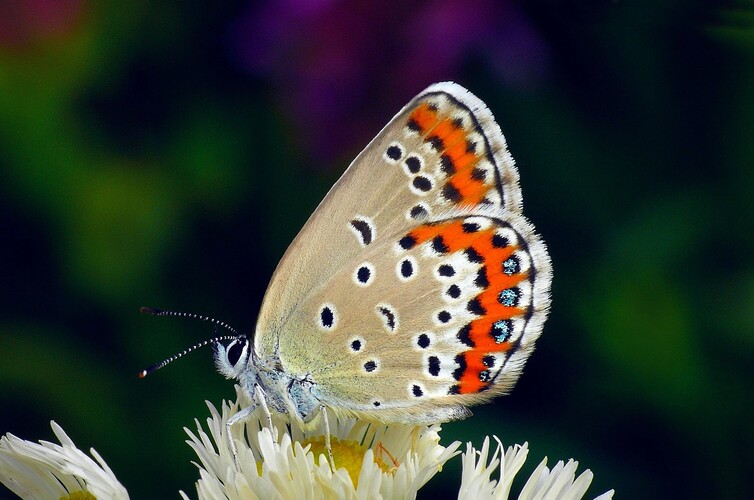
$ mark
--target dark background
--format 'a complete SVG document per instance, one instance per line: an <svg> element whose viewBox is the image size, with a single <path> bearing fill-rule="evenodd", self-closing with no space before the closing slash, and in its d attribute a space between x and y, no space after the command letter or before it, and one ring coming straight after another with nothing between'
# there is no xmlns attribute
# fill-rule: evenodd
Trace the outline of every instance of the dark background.
<svg viewBox="0 0 754 500"><path fill-rule="evenodd" d="M0 3L0 429L30 440L53 439L48 420L56 419L82 449L97 448L135 498L177 497L178 488L193 494L196 472L183 428L207 417L205 398L217 404L233 395L232 384L215 374L208 348L145 380L135 378L140 369L212 334L208 325L138 315L138 306L147 305L209 314L251 332L267 282L284 249L346 165L399 108L431 82L452 79L471 89L493 109L520 169L526 211L548 243L555 272L552 315L514 394L476 409L473 419L444 426L443 443L471 439L477 446L493 432L508 444L528 441L532 450L522 478L547 454L551 463L573 457L596 474L590 496L615 488L619 498L743 498L754 489L752 378L754 367L754 1L507 1L369 2L363 1L185 2L30 0ZM430 484L424 493L457 491L460 475L458 458Z"/></svg>

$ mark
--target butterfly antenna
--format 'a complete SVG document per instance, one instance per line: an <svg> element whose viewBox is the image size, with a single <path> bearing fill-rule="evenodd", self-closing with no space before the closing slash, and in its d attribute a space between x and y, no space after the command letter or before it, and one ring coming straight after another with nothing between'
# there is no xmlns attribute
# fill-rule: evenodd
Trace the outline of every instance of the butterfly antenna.
<svg viewBox="0 0 754 500"><path fill-rule="evenodd" d="M223 336L219 336L203 341L192 346L183 351L172 356L143 370L139 372L139 378L143 378L152 373L162 368L172 362L199 348L218 341L238 339L238 336L234 335L225 335Z"/></svg>
<svg viewBox="0 0 754 500"><path fill-rule="evenodd" d="M237 336L241 336L236 329L224 322L207 316L191 313L180 312L176 311L162 310L150 307L141 307L140 310L141 314L146 314L154 316L164 316L188 318L208 322L225 329Z"/></svg>
<svg viewBox="0 0 754 500"><path fill-rule="evenodd" d="M214 324L216 328L221 327L231 332L234 335L228 335L216 336L212 338L198 343L190 347L185 350L147 368L139 372L139 378L143 378L191 352L206 345L220 341L237 339L241 336L238 331L229 325L221 321L210 317L192 313L162 310L150 307L140 307L140 313L156 316L185 317L184 318L196 319Z"/></svg>

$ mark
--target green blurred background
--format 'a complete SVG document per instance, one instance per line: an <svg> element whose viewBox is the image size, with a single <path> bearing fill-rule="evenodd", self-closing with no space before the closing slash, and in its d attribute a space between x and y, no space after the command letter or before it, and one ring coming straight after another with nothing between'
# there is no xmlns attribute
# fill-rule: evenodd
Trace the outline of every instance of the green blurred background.
<svg viewBox="0 0 754 500"><path fill-rule="evenodd" d="M361 1L185 2L29 0L0 3L0 431L32 440L53 438L48 421L55 418L82 449L97 448L135 498L177 497L178 488L193 494L197 475L182 428L206 417L205 398L217 404L233 395L232 385L215 373L208 348L143 381L136 378L138 370L212 334L208 325L138 315L140 305L207 313L251 332L268 279L287 245L350 160L401 106L431 82L452 79L468 87L490 106L501 125L520 170L526 211L548 243L555 271L553 310L535 354L513 394L476 410L473 419L444 426L443 440L481 440L493 432L508 444L530 442L529 473L545 454L553 462L574 457L595 473L591 496L615 487L619 498L744 498L754 490L752 375L754 356L754 1L503 1L371 2ZM428 485L424 497L458 489L458 460Z"/></svg>

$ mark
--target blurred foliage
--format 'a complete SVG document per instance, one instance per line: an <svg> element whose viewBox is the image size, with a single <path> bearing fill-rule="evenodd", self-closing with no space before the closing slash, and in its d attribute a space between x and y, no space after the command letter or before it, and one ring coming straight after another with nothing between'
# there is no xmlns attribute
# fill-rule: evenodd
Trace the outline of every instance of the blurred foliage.
<svg viewBox="0 0 754 500"><path fill-rule="evenodd" d="M754 488L753 431L754 316L754 2L615 1L421 2L409 8L398 2L314 2L299 12L304 3L104 2L31 0L0 5L0 430L29 439L50 439L49 419L55 419L84 450L94 445L135 497L174 497L179 488L192 494L196 474L182 428L207 415L204 401L232 397L232 385L214 374L209 351L194 355L142 382L136 371L212 333L203 325L138 316L140 304L211 314L250 332L269 277L287 245L351 158L407 100L434 80L455 79L485 100L500 122L521 172L526 211L550 246L555 270L553 314L514 394L477 409L472 420L445 425L444 438L480 441L493 432L507 443L530 441L532 471L539 457L575 458L595 473L592 495L614 487L621 498L745 498ZM457 462L434 479L425 493L455 491L460 480Z"/></svg>

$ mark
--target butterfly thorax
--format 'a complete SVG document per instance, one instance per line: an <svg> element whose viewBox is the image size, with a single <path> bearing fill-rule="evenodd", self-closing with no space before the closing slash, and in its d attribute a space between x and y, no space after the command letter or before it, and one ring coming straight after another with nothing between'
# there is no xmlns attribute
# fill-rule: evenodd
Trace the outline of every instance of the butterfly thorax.
<svg viewBox="0 0 754 500"><path fill-rule="evenodd" d="M252 399L257 386L261 389L267 405L280 413L291 415L305 423L309 422L315 418L321 404L310 391L315 384L308 375L301 377L295 376L288 372L276 356L261 358L253 355L248 358L246 368L240 372L236 378Z"/></svg>
<svg viewBox="0 0 754 500"><path fill-rule="evenodd" d="M278 412L288 414L305 422L310 422L316 415L321 404L311 391L314 383L308 373L302 376L293 374L285 368L279 357L275 353L258 355L246 336L240 336L226 346L219 342L215 346L215 361L218 371L229 379L235 379L252 400L256 400L257 388L261 389L266 404Z"/></svg>

